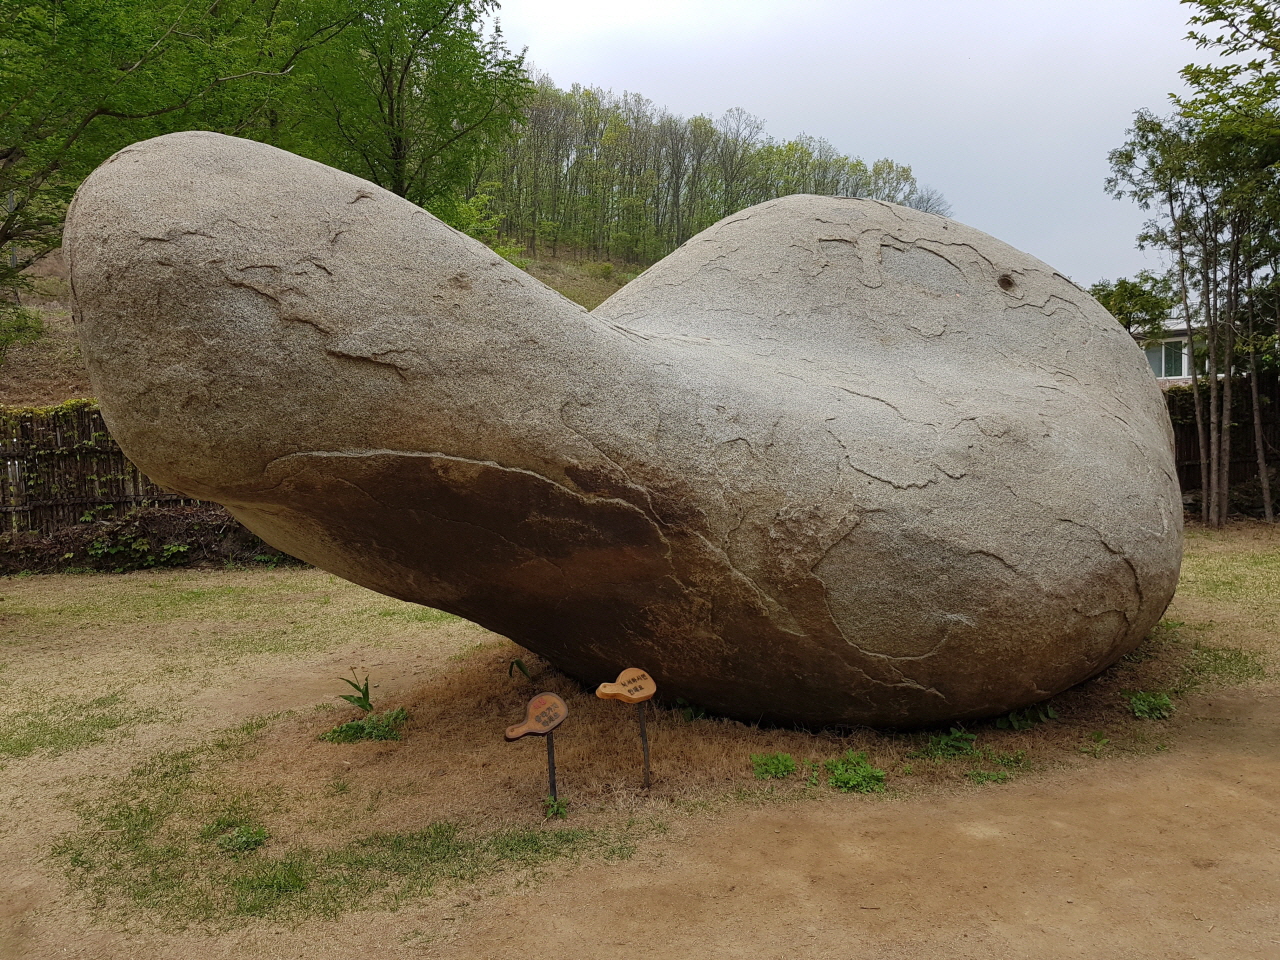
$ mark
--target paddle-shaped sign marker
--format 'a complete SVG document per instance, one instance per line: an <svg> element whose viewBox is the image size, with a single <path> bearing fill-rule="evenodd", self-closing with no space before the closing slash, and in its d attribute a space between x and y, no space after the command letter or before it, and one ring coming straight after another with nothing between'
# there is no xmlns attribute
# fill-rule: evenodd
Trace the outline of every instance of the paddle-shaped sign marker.
<svg viewBox="0 0 1280 960"><path fill-rule="evenodd" d="M525 720L521 723L508 727L505 733L505 739L509 742L515 741L527 736L545 736L547 744L549 793L552 800L558 799L555 768L554 745L554 731L567 717L567 704L555 693L544 692L539 694L530 700L527 706Z"/></svg>
<svg viewBox="0 0 1280 960"><path fill-rule="evenodd" d="M543 736L550 734L567 717L567 707L563 700L554 693L545 692L539 694L529 701L526 717L523 722L507 728L504 738L509 742L514 741L530 735Z"/></svg>
<svg viewBox="0 0 1280 960"><path fill-rule="evenodd" d="M615 683L601 683L596 691L597 698L606 699L616 699L628 703L640 703L651 699L656 693L656 684L646 671L636 668L628 668L621 673Z"/></svg>
<svg viewBox="0 0 1280 960"><path fill-rule="evenodd" d="M626 668L618 677L615 683L601 683L596 690L597 697L603 699L614 699L629 703L636 704L642 745L644 766L644 789L649 789L651 780L650 771L649 748L646 725L645 703L656 694L656 683L646 671L638 668Z"/></svg>

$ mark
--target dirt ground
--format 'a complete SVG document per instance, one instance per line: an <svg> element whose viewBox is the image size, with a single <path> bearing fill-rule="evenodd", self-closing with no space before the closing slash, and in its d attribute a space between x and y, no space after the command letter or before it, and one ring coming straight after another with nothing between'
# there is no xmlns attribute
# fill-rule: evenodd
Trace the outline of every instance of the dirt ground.
<svg viewBox="0 0 1280 960"><path fill-rule="evenodd" d="M662 771L669 794L596 797L579 815L588 824L623 810L657 817L663 828L639 832L631 858L582 857L408 898L396 908L358 907L333 918L252 918L232 923L163 923L143 909L120 909L75 887L50 849L82 825L78 804L117 789L132 766L255 717L296 711L275 723L269 746L227 770L227 780L311 782L315 796L339 774L353 781L352 792L332 799L339 832L361 817L386 827L427 817L424 807L488 808L524 804L539 791L539 758L516 753L509 775L472 794L434 761L425 735L363 753L359 744L319 753L313 733L346 714L324 710L353 666L376 677L375 699L428 713L432 697L484 713L474 677L491 676L513 648L472 624L431 618L316 571L275 570L10 578L0 582L0 728L29 732L29 745L12 733L0 773L0 958L495 958L535 952L568 957L845 958L1235 958L1280 956L1280 684L1270 677L1231 686L1205 686L1179 702L1176 721L1138 727L1159 733L1096 758L1078 753L1079 730L1063 752L999 785L940 779L912 790L895 754L888 794L872 797L800 790L728 793L709 779ZM1166 620L1209 645L1252 650L1275 673L1280 583L1280 535L1252 524L1224 535L1192 532L1181 590ZM654 747L708 739L719 727L680 723L663 715ZM733 736L796 750L798 733L741 729ZM505 712L528 692L503 670L494 682ZM417 771L420 788L386 779L392 769ZM56 719L106 716L101 730ZM365 789L380 776L391 800ZM440 742L442 757L473 748ZM890 749L872 737L873 758ZM475 747L474 768L490 763ZM698 790L715 802L690 802Z"/></svg>

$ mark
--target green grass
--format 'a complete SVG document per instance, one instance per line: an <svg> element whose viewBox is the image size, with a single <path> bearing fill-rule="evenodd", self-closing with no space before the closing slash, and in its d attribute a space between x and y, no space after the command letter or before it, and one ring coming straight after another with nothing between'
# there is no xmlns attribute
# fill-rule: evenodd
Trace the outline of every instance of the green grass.
<svg viewBox="0 0 1280 960"><path fill-rule="evenodd" d="M158 627L175 636L189 632L184 648L236 656L261 653L295 653L322 648L358 633L375 643L380 634L404 625L431 626L461 621L445 612L389 598L375 598L371 605L369 592L331 577L323 579L313 570L227 572L239 582L208 586L210 575L202 571L163 571L129 574L127 579L106 575L65 577L44 582L63 584L57 591L12 593L6 596L4 625L0 629L0 646L72 641L87 630L109 626L116 628Z"/></svg>
<svg viewBox="0 0 1280 960"><path fill-rule="evenodd" d="M871 765L865 752L856 752L850 749L841 757L826 761L824 765L828 775L828 783L841 792L875 793L885 791L885 772Z"/></svg>
<svg viewBox="0 0 1280 960"><path fill-rule="evenodd" d="M61 838L51 852L75 887L86 892L99 907L125 912L143 910L164 927L181 927L194 923L220 927L237 926L255 918L295 920L337 916L352 909L394 909L411 898L428 897L440 889L516 871L536 871L555 861L579 858L626 859L634 855L636 835L646 831L635 824L606 829L521 827L479 832L444 820L397 832L373 831L326 846L299 841L265 826L273 814L287 816L278 797L231 784L223 774L226 763L252 755L258 736L272 721L264 718L235 729L207 745L160 755L136 767L105 795L81 803L78 827Z"/></svg>
<svg viewBox="0 0 1280 960"><path fill-rule="evenodd" d="M397 708L380 714L371 712L363 717L340 724L320 735L319 739L332 743L350 743L360 741L384 741L401 739L399 729L409 719L405 708Z"/></svg>
<svg viewBox="0 0 1280 960"><path fill-rule="evenodd" d="M1164 720L1170 718L1176 709L1169 695L1162 692L1131 692L1123 695L1127 701L1134 716L1143 720Z"/></svg>
<svg viewBox="0 0 1280 960"><path fill-rule="evenodd" d="M1210 683L1229 685L1238 684L1266 677L1266 671L1258 654L1235 648L1222 648L1195 646L1189 653L1184 669L1183 688L1191 688Z"/></svg>
<svg viewBox="0 0 1280 960"><path fill-rule="evenodd" d="M1254 606L1262 609L1260 605L1274 599L1280 579L1280 548L1245 551L1219 552L1188 552L1184 560L1179 586L1180 592L1202 599Z"/></svg>
<svg viewBox="0 0 1280 960"><path fill-rule="evenodd" d="M431 624L458 621L458 617L436 609L414 605L389 609L381 608L375 608L373 612L379 617L407 623L420 623Z"/></svg>
<svg viewBox="0 0 1280 960"><path fill-rule="evenodd" d="M952 727L948 733L930 736L928 743L921 749L912 753L911 756L937 760L945 760L974 755L979 751L975 744L977 735L969 733L958 727Z"/></svg>
<svg viewBox="0 0 1280 960"><path fill-rule="evenodd" d="M797 768L794 758L790 753L777 752L764 754L752 754L750 758L754 775L757 780L774 779L784 779L791 776Z"/></svg>
<svg viewBox="0 0 1280 960"><path fill-rule="evenodd" d="M128 702L120 692L115 692L88 699L62 698L43 698L37 706L0 716L0 757L21 758L40 752L55 755L105 741L109 734L160 719L160 710L138 707Z"/></svg>

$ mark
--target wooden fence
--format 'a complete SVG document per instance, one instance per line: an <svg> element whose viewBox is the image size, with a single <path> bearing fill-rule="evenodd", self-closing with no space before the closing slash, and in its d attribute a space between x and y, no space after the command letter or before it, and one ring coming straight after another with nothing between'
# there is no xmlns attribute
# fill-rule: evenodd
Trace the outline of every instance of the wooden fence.
<svg viewBox="0 0 1280 960"><path fill-rule="evenodd" d="M1176 460L1178 479L1183 492L1201 488L1199 450L1196 423L1174 423ZM1258 475L1258 468L1252 421L1233 424L1231 438L1230 483L1235 484L1255 479ZM1264 450L1269 468L1275 468L1280 457L1280 423L1263 423Z"/></svg>
<svg viewBox="0 0 1280 960"><path fill-rule="evenodd" d="M6 467L0 474L0 513L4 517L1 532L35 531L46 534L91 518L125 512L128 508L157 503L188 504L200 502L165 491L150 481L126 458L109 433L97 407L86 401L74 401L46 410L0 411L0 452Z"/></svg>

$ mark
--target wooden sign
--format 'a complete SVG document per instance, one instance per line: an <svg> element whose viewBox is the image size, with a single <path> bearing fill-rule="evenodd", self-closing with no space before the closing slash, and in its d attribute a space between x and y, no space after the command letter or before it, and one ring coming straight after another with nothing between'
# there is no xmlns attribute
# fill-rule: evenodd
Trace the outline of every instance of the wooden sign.
<svg viewBox="0 0 1280 960"><path fill-rule="evenodd" d="M523 722L507 728L505 732L505 739L510 742L529 735L546 736L562 723L567 716L567 706L561 698L553 693L544 692L531 699L528 704L526 717Z"/></svg>
<svg viewBox="0 0 1280 960"><path fill-rule="evenodd" d="M597 697L603 699L614 699L629 703L640 703L651 699L656 693L656 684L646 671L637 668L627 668L618 677L616 682L600 684L596 692Z"/></svg>

